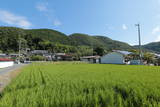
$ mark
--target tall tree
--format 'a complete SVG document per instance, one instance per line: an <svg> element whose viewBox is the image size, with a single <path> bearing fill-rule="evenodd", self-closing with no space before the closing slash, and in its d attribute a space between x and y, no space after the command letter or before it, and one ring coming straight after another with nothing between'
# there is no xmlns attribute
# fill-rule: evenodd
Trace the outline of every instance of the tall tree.
<svg viewBox="0 0 160 107"><path fill-rule="evenodd" d="M105 51L103 47L98 47L94 49L94 55L96 55L103 56L105 53Z"/></svg>

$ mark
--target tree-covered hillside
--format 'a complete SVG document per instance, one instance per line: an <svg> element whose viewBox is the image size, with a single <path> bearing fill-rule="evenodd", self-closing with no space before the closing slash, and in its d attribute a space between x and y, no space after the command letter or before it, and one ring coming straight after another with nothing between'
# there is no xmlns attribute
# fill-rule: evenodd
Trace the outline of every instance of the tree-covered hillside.
<svg viewBox="0 0 160 107"><path fill-rule="evenodd" d="M132 47L126 43L121 42L113 40L107 37L101 36L91 36L89 35L76 33L68 36L68 35L65 34L54 30L48 29L24 29L13 27L0 27L0 50L3 52L17 52L18 50L19 37L21 40L22 48L29 48L32 50L37 49L48 50L54 52L63 52L74 53L78 51L79 50L89 52L93 51L93 49L98 47L102 47L106 50L119 49L124 50L134 48Z"/></svg>
<svg viewBox="0 0 160 107"><path fill-rule="evenodd" d="M75 44L76 45L84 45L89 46L94 48L97 47L103 47L107 50L120 49L121 51L121 49L123 50L132 49L133 47L126 43L118 41L113 40L107 37L101 36L92 36L84 34L74 33L76 34L73 34L69 36L71 39Z"/></svg>
<svg viewBox="0 0 160 107"><path fill-rule="evenodd" d="M34 29L30 30L25 30L25 33L32 36L34 38L43 38L41 39L56 43L67 44L71 44L69 42L69 38L64 34L55 30L45 29Z"/></svg>
<svg viewBox="0 0 160 107"><path fill-rule="evenodd" d="M142 46L143 48L156 52L160 53L160 42L153 42Z"/></svg>

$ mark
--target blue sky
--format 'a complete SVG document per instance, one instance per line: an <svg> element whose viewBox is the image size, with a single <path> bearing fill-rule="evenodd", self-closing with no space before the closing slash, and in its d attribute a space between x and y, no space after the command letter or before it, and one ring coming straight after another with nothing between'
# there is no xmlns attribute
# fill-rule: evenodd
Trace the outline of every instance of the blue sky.
<svg viewBox="0 0 160 107"><path fill-rule="evenodd" d="M134 45L138 43L137 30L135 26L136 23L140 23L141 25L142 43L144 44L152 42L160 41L160 0L3 0L0 4L0 26L13 26L32 29L39 28L48 28L57 30L62 32L68 35L74 33L84 33L92 35L101 35L109 37L113 39L129 43L129 44Z"/></svg>

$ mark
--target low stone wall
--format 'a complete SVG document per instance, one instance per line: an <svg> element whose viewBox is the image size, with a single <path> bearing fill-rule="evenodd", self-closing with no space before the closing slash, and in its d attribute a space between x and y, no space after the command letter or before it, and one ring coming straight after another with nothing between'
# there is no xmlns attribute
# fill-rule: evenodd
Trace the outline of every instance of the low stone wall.
<svg viewBox="0 0 160 107"><path fill-rule="evenodd" d="M11 66L15 65L14 64L14 62L12 61L0 61L0 68L3 68Z"/></svg>

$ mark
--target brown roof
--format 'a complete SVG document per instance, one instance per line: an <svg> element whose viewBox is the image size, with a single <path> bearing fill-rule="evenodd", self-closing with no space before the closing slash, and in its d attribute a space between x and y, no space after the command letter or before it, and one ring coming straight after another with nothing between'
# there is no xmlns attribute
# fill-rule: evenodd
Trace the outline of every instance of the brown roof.
<svg viewBox="0 0 160 107"><path fill-rule="evenodd" d="M85 56L80 58L84 59L97 59L101 57L99 56Z"/></svg>
<svg viewBox="0 0 160 107"><path fill-rule="evenodd" d="M0 58L0 61L13 61L13 60L6 58Z"/></svg>

